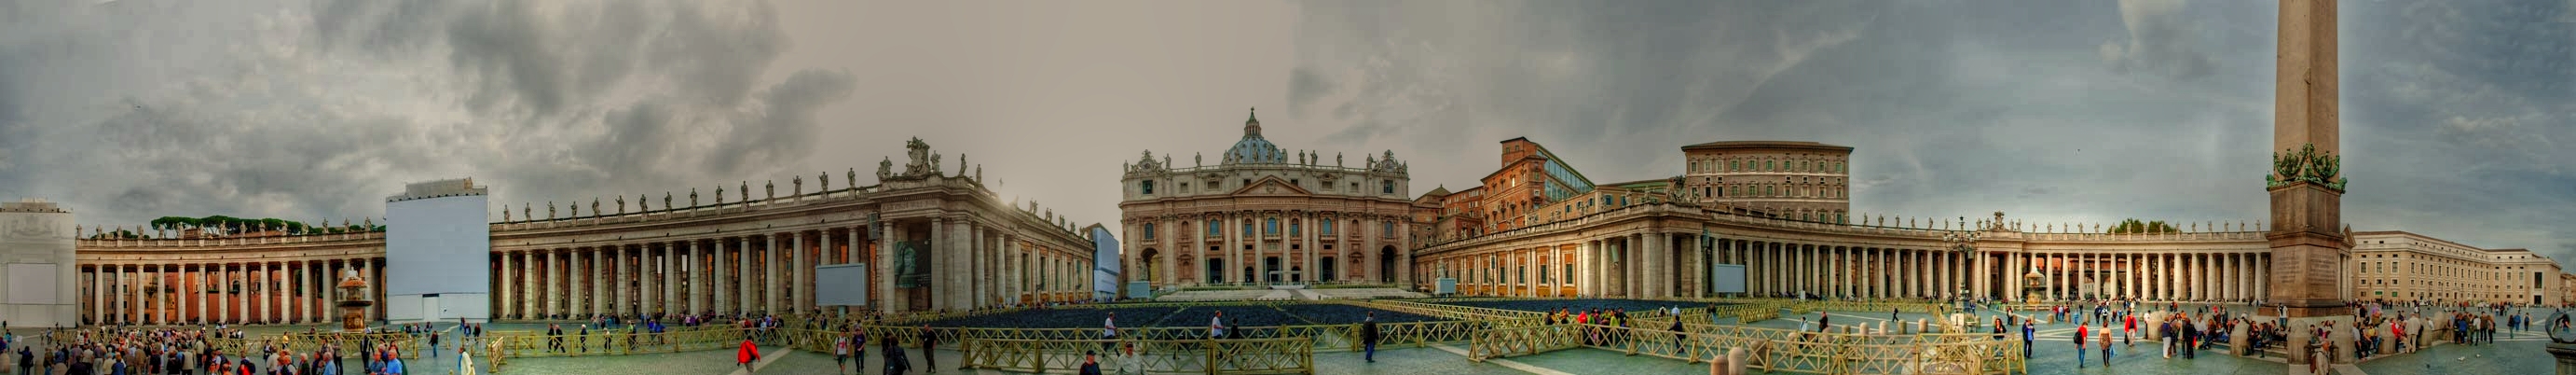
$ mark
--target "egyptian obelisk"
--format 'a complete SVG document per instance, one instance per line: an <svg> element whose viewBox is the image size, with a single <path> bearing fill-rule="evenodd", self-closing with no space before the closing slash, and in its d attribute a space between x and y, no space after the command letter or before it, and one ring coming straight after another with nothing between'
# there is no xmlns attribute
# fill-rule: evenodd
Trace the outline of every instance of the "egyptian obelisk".
<svg viewBox="0 0 2576 375"><path fill-rule="evenodd" d="M2335 0L2280 0L2275 113L2274 165L2267 183L2273 225L2268 234L2271 258L2269 302L2288 305L2290 317L2306 317L2334 313L2346 304L2346 291L2340 289L2344 259L2351 248L2340 220L2341 177L2335 175L2338 137L2336 4Z"/></svg>
<svg viewBox="0 0 2576 375"><path fill-rule="evenodd" d="M2341 288L2345 261L2350 255L2349 232L2340 221L2340 199L2346 186L2339 174L2336 0L2280 0L2276 87L2274 157L2265 182L2271 205L2269 287L2265 316L2284 311L2290 361L2284 372L2304 372L2309 359L2302 347L2311 340L2326 340L2341 348L2352 348L2347 289ZM2333 363L2351 363L2350 350L2337 350L2328 359ZM2308 327L2336 326L2327 337L2311 337Z"/></svg>

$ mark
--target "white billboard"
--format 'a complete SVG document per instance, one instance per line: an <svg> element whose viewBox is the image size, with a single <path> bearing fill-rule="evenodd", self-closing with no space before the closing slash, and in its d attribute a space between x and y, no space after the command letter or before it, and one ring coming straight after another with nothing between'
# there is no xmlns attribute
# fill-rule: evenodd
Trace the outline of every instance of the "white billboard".
<svg viewBox="0 0 2576 375"><path fill-rule="evenodd" d="M866 306L868 294L867 273L869 271L867 263L854 263L850 264L839 264L821 265L816 267L815 282L816 301L818 306Z"/></svg>
<svg viewBox="0 0 2576 375"><path fill-rule="evenodd" d="M385 280L380 283L387 297L388 317L395 322L420 321L489 320L490 290L490 234L487 214L488 200L483 188L473 187L468 179L410 184L405 194L389 198L387 205Z"/></svg>
<svg viewBox="0 0 2576 375"><path fill-rule="evenodd" d="M1711 281L1710 291L1717 293L1746 293L1746 270L1744 265L1730 264L1715 264L1710 271Z"/></svg>

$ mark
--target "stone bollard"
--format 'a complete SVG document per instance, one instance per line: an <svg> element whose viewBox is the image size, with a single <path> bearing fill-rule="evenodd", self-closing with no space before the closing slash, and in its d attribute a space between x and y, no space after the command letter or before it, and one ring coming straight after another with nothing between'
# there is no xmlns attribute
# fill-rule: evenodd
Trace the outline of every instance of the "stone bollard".
<svg viewBox="0 0 2576 375"><path fill-rule="evenodd" d="M2246 347L2249 341L2247 336L2250 329L2248 325L2243 324L2239 324L2233 327L2229 334L2229 346L2231 351L2240 356L2247 356L2252 354L2252 350Z"/></svg>
<svg viewBox="0 0 2576 375"><path fill-rule="evenodd" d="M2349 364L2355 362L2354 351L2356 347L2357 338L2354 334L2353 325L2358 323L2348 319L2334 319L2337 323L2329 332L2329 337L2335 348L2334 353L2328 357L2335 364Z"/></svg>
<svg viewBox="0 0 2576 375"><path fill-rule="evenodd" d="M1877 323L1877 334L1889 334L1888 325L1889 321L1881 321Z"/></svg>
<svg viewBox="0 0 2576 375"><path fill-rule="evenodd" d="M1729 365L1727 369L1727 375L1743 375L1748 374L1749 362L1751 353L1743 348L1740 347L1729 349L1726 355Z"/></svg>

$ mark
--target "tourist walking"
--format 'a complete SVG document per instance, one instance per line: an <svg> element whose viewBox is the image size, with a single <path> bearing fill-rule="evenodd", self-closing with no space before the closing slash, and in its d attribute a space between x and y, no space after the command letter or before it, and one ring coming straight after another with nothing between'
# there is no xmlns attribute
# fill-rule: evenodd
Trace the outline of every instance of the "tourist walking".
<svg viewBox="0 0 2576 375"><path fill-rule="evenodd" d="M744 339L740 345L737 354L737 360L745 372L754 372L753 362L759 359L760 355L756 346L750 339Z"/></svg>
<svg viewBox="0 0 2576 375"><path fill-rule="evenodd" d="M925 324L921 328L920 340L922 345L926 372L933 374L937 373L935 346L937 342L937 333L931 329L929 325Z"/></svg>
<svg viewBox="0 0 2576 375"><path fill-rule="evenodd" d="M842 336L835 341L834 348L836 366L838 366L837 374L849 371L848 358L850 357L852 344L849 336Z"/></svg>
<svg viewBox="0 0 2576 375"><path fill-rule="evenodd" d="M2085 360L2085 343L2089 330L2087 325L2079 325L2078 329L2072 337L2072 341L2075 347L2075 351L2078 356L2078 362L2079 368L2083 368Z"/></svg>
<svg viewBox="0 0 2576 375"><path fill-rule="evenodd" d="M1097 352L1086 350L1084 362L1080 366L1078 370L1078 375L1102 375L1100 367L1097 361Z"/></svg>
<svg viewBox="0 0 2576 375"><path fill-rule="evenodd" d="M2102 363L2106 368L2110 365L2114 352L2114 350L2111 344L2111 339L2113 335L2111 330L2107 328L2101 332L2100 348Z"/></svg>
<svg viewBox="0 0 2576 375"><path fill-rule="evenodd" d="M902 375L910 369L909 361L905 350L898 345L897 336L891 335L882 339L882 345L881 350L884 354L884 375Z"/></svg>
<svg viewBox="0 0 2576 375"><path fill-rule="evenodd" d="M1367 363L1374 363L1374 354L1375 348L1379 339L1379 328L1378 324L1374 319L1374 311L1367 312L1367 316L1362 324L1360 332L1361 340L1364 347L1364 358Z"/></svg>
<svg viewBox="0 0 2576 375"><path fill-rule="evenodd" d="M2032 349L2035 344L2035 331L2030 322L2023 321L2020 328L2022 338L2024 342L2023 348L2023 352L2025 359L2032 358Z"/></svg>

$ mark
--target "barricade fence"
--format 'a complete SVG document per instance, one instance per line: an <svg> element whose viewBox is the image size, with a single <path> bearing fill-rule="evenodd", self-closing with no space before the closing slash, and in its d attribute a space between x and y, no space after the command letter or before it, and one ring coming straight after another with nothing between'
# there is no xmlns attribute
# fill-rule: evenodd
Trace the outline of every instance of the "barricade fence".
<svg viewBox="0 0 2576 375"><path fill-rule="evenodd" d="M1101 369L1114 371L1131 359L1146 373L1261 374L1314 374L1313 357L1315 344L1308 336L1258 339L1168 340L1124 339L1120 340L1057 340L967 339L958 346L969 368L1034 373L1073 373L1084 363L1087 353L1096 353ZM1135 349L1133 358L1117 355L1129 347Z"/></svg>

